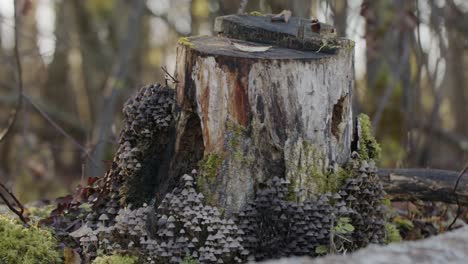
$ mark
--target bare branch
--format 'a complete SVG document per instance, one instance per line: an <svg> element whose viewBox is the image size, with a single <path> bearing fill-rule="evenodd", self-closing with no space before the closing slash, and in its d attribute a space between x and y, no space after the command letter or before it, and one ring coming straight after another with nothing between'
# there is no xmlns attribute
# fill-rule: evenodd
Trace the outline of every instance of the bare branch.
<svg viewBox="0 0 468 264"><path fill-rule="evenodd" d="M457 192L457 189L461 180L463 175L468 171L468 163L463 170L462 170L458 176L455 184L453 190L453 195L455 196L457 204L457 213L450 225L448 227L449 230L451 230L453 226L456 222L460 216L462 212L461 207L459 196Z"/></svg>
<svg viewBox="0 0 468 264"><path fill-rule="evenodd" d="M51 119L47 113L46 113L27 96L27 95L23 94L22 96L28 101L28 103L32 105L51 125L63 135L71 141L76 147L82 151L84 156L90 159L90 160L94 165L98 165L99 163L90 156L87 149L84 147L61 127L53 120Z"/></svg>
<svg viewBox="0 0 468 264"><path fill-rule="evenodd" d="M22 76L22 68L20 56L19 51L19 44L20 46L19 38L19 34L20 20L18 17L18 1L14 0L14 19L15 23L14 28L14 55L16 66L16 71L15 73L17 81L17 91L18 89L17 105L12 111L6 127L0 134L0 143L4 140L11 131L13 127L16 122L18 114L21 108L22 104L23 83Z"/></svg>
<svg viewBox="0 0 468 264"><path fill-rule="evenodd" d="M7 189L1 182L0 185L0 197L5 203L10 210L17 215L24 224L28 227L30 226L28 222L28 220L24 215L25 208L12 192ZM5 193L7 193L10 198L14 201L16 205L19 209L15 208L6 197L2 194L1 189L3 189Z"/></svg>
<svg viewBox="0 0 468 264"><path fill-rule="evenodd" d="M161 68L165 74L166 84L167 87L167 82L169 79L167 78L170 78L174 84L180 83L179 82L175 77L170 74L164 66L161 67Z"/></svg>

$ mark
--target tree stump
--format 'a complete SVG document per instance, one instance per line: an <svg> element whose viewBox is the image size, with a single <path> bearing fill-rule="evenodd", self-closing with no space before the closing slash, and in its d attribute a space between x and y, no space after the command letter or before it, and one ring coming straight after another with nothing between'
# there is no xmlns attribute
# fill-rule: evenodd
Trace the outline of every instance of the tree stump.
<svg viewBox="0 0 468 264"><path fill-rule="evenodd" d="M350 156L353 131L353 122L351 106L354 85L353 46L351 41L334 37L331 31L314 33L309 20L292 18L287 22L271 22L271 16L258 16L235 15L217 18L216 27L220 36L201 36L180 39L177 49L176 78L179 82L176 87L176 101L181 108L176 127L176 142L173 162L174 175L180 175L199 165L198 186L210 203L224 209L227 216L237 212L253 197L258 186L275 176L287 179L298 193L296 199L303 200L327 191L328 180L325 175L328 170L345 164ZM323 24L322 28L332 28Z"/></svg>

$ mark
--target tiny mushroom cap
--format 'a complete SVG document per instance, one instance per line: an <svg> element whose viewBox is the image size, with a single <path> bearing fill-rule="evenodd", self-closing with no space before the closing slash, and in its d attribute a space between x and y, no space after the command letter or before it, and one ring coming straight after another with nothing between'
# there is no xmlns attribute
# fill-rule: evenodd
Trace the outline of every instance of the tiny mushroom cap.
<svg viewBox="0 0 468 264"><path fill-rule="evenodd" d="M79 238L87 235L93 232L93 231L89 226L85 224L86 225L84 225L78 229L71 233L70 232L70 236L74 237L75 238Z"/></svg>
<svg viewBox="0 0 468 264"><path fill-rule="evenodd" d="M104 213L102 214L101 215L98 219L100 221L105 221L109 220L109 217L105 214Z"/></svg>

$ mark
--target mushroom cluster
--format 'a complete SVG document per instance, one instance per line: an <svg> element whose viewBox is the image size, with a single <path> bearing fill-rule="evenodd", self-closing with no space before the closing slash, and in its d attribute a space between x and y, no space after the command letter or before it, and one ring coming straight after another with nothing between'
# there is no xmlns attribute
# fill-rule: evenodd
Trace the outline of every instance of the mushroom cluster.
<svg viewBox="0 0 468 264"><path fill-rule="evenodd" d="M330 204L331 194L325 194L320 196L316 201L296 202L287 200L289 192L289 181L276 177L267 181L265 187L257 191L255 199L246 206L239 214L239 225L244 234L244 246L251 252L255 260L259 260L289 256L309 255L314 256L316 247L320 245L328 244L330 231L332 226L332 218L333 208Z"/></svg>
<svg viewBox="0 0 468 264"><path fill-rule="evenodd" d="M192 175L184 175L181 182L181 186L175 188L172 192L167 194L157 209L145 204L141 207L133 210L126 208L120 209L113 220L106 214L101 214L98 218L97 224L91 221L69 235L78 239L83 250L83 255L88 259L93 259L99 251L104 254L110 254L116 251L125 251L130 252L138 248L138 255L145 259L145 263L179 263L187 257L195 259L200 263L239 263L244 262L250 252L242 246L244 233L232 219L224 219L216 207L208 206L203 203L204 195L195 191L194 177L196 172Z"/></svg>
<svg viewBox="0 0 468 264"><path fill-rule="evenodd" d="M193 171L193 176L185 174L182 178L182 186L174 189L172 193L166 195L157 210L157 216L156 220L157 230L156 234L157 240L164 241L161 245L159 257L168 260L172 263L180 263L186 256L198 260L199 263L241 263L249 255L249 251L242 246L243 240L243 232L235 223L232 219L223 219L218 208L203 204L204 197L202 193L198 193L195 189L194 177L197 171Z"/></svg>
<svg viewBox="0 0 468 264"><path fill-rule="evenodd" d="M321 194L315 199L302 202L292 201L291 197L295 197L289 181L277 177L267 180L257 191L254 199L245 206L235 219L225 219L217 208L204 204L204 196L196 190L196 170L189 175L182 176L178 186L165 196L157 208L145 205L134 210L127 208L118 210L116 216L112 217L113 209L94 217L98 221L91 221L70 235L79 239L86 257L90 259L94 258L97 252L110 253L117 251L131 251L137 248L140 255L146 259L148 263L179 263L188 257L202 263L241 263L247 260L259 260L303 255L316 256L322 254L318 249L324 246L328 251L353 250L371 243L383 243L385 236L384 226L385 210L381 203L384 193L376 175L375 162L353 158L349 177L338 192ZM336 228L345 218L352 227L352 232L342 233Z"/></svg>
<svg viewBox="0 0 468 264"><path fill-rule="evenodd" d="M372 243L383 244L385 236L384 222L385 218L385 208L382 204L382 200L385 194L376 176L377 169L374 161L360 160L355 152L350 162L352 167L346 180L337 193L325 193L320 195L315 199L302 202L288 201L291 192L290 183L286 180L276 177L265 182L264 187L258 190L254 199L239 214L238 223L244 234L244 247L250 251L255 260L259 260L289 256L299 256L304 255L315 256L325 253L320 251L319 247L325 248L327 252L335 252L360 248ZM345 219L349 229L345 232L338 229Z"/></svg>
<svg viewBox="0 0 468 264"><path fill-rule="evenodd" d="M90 196L88 201L94 208L86 217L84 225L69 235L79 240L85 257L91 261L98 253L107 254L124 251L132 252L145 259L145 263L179 263L188 257L202 263L241 263L247 260L257 260L303 255L316 256L323 253L320 248L326 247L327 251L354 250L370 243L383 243L385 236L384 222L386 209L381 205L384 193L376 175L377 170L374 162L361 159L353 152L348 178L336 193L325 193L307 201L295 201L296 194L289 181L278 177L274 177L259 185L254 197L238 214L235 219L225 219L218 208L205 205L203 194L198 192L196 186L197 172L193 171L191 175L183 175L178 184L156 207L144 205L138 208L122 208L122 204L129 204L128 197L142 191L141 175L143 159L165 149L173 121L174 93L172 89L158 85L152 85L143 88L124 105L124 124L119 141L119 147L111 168L100 185L100 191ZM343 223L347 224L346 233L336 227Z"/></svg>
<svg viewBox="0 0 468 264"><path fill-rule="evenodd" d="M131 251L138 248L139 254L148 255L149 258L157 245L156 241L151 239L147 230L147 221L149 214L155 211L150 207L145 204L141 207L134 210L127 208L120 209L112 224L109 224L111 220L107 214L101 214L98 219L98 223L95 225L87 223L77 230L71 233L70 236L77 238L80 242L84 257L88 260L94 259L99 251L102 254L110 254L116 251Z"/></svg>
<svg viewBox="0 0 468 264"><path fill-rule="evenodd" d="M350 218L355 230L352 235L352 250L364 247L371 243L374 244L380 244L384 243L385 237L385 223L386 209L382 202L385 195L382 184L379 181L377 174L377 168L374 160L359 160L355 153L352 159L354 177L350 177L342 187L339 193L342 197L347 207L353 210L353 214L350 214Z"/></svg>
<svg viewBox="0 0 468 264"><path fill-rule="evenodd" d="M156 84L141 88L137 94L126 102L123 109L124 119L124 125L122 129L119 141L119 147L113 161L113 167L106 176L105 189L110 191L121 197L124 202L128 202L128 196L136 193L141 192L140 185L141 178L139 172L142 167L142 161L151 149L159 149L164 150L167 144L169 129L173 124L173 107L175 102L173 89Z"/></svg>

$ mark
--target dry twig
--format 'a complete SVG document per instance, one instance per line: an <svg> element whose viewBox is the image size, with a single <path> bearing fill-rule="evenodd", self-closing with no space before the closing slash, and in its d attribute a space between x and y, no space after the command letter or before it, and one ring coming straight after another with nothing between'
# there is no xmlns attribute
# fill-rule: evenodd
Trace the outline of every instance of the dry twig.
<svg viewBox="0 0 468 264"><path fill-rule="evenodd" d="M462 211L457 192L457 189L459 185L459 183L462 177L468 170L468 163L463 170L460 173L457 178L457 180L454 186L453 190L453 194L455 197L457 204L457 213L455 217L451 223L448 227L449 230L451 230L453 226L456 222L460 216Z"/></svg>
<svg viewBox="0 0 468 264"><path fill-rule="evenodd" d="M180 83L179 82L175 77L170 74L164 66L161 67L161 68L165 74L166 87L167 85L167 81L169 80L168 77L171 79L174 84Z"/></svg>
<svg viewBox="0 0 468 264"><path fill-rule="evenodd" d="M8 194L8 195L14 202L18 208L15 208L5 196L5 194L4 196L0 190L0 197L5 203L10 210L17 215L24 224L28 227L30 226L27 219L24 214L25 208L12 192L7 189L1 182L0 184L0 188L4 190L4 192Z"/></svg>

